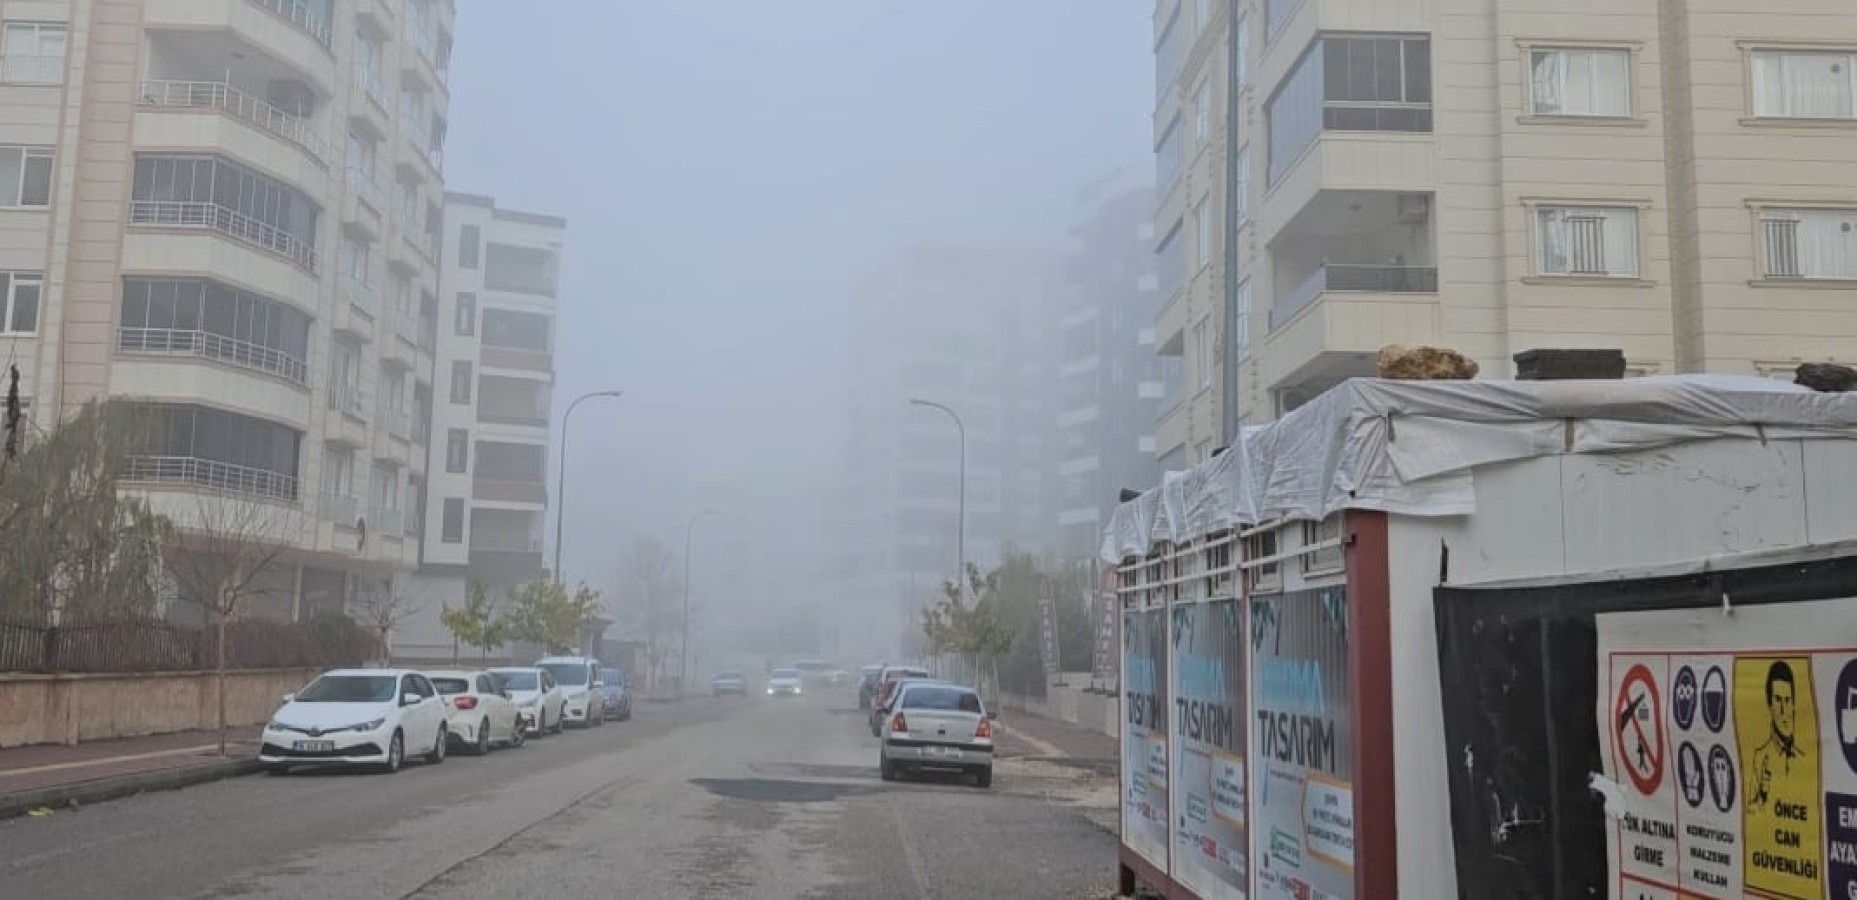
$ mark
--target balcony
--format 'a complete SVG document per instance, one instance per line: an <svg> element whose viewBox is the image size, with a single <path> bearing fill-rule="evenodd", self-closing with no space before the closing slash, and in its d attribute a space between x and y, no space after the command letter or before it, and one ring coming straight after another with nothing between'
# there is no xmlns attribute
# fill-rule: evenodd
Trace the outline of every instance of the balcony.
<svg viewBox="0 0 1857 900"><path fill-rule="evenodd" d="M485 368L500 368L545 373L552 373L552 354L548 351L543 351L503 347L496 347L485 345L480 349L480 361Z"/></svg>
<svg viewBox="0 0 1857 900"><path fill-rule="evenodd" d="M379 217L387 208L387 200L385 191L375 176L368 170L358 167L349 167L346 174L347 183L352 193Z"/></svg>
<svg viewBox="0 0 1857 900"><path fill-rule="evenodd" d="M353 385L334 384L330 386L328 408L358 420L365 419L365 405L364 396L359 386Z"/></svg>
<svg viewBox="0 0 1857 900"><path fill-rule="evenodd" d="M314 38L326 48L331 44L332 30L327 14L327 3L315 3L308 0L250 0L254 5L267 10Z"/></svg>
<svg viewBox="0 0 1857 900"><path fill-rule="evenodd" d="M506 425L539 428L547 428L549 424L549 415L545 412L539 412L519 407L494 407L480 403L477 412L477 421L485 424Z"/></svg>
<svg viewBox="0 0 1857 900"><path fill-rule="evenodd" d="M282 110L227 83L212 81L144 81L141 86L140 102L143 106L174 110L215 110L277 137L301 149L320 164L326 165L329 159L328 144L305 118Z"/></svg>
<svg viewBox="0 0 1857 900"><path fill-rule="evenodd" d="M1268 322L1272 331L1296 317L1303 308L1327 294L1436 295L1439 289L1431 221L1432 195L1381 191L1321 190L1281 228L1269 247L1273 276Z"/></svg>
<svg viewBox="0 0 1857 900"><path fill-rule="evenodd" d="M378 410L377 420L389 435L404 442L411 442L413 416L408 410L384 408Z"/></svg>
<svg viewBox="0 0 1857 900"><path fill-rule="evenodd" d="M353 307L371 318L378 318L380 311L380 298L375 289L352 275L344 275L341 280L339 289L342 297Z"/></svg>
<svg viewBox="0 0 1857 900"><path fill-rule="evenodd" d="M194 486L269 500L295 502L298 498L299 481L296 477L266 470L194 457L141 455L130 457L124 480L129 483Z"/></svg>
<svg viewBox="0 0 1857 900"><path fill-rule="evenodd" d="M356 83L369 100L384 113L389 109L390 99L385 85L379 73L358 59L353 68L353 76Z"/></svg>
<svg viewBox="0 0 1857 900"><path fill-rule="evenodd" d="M369 515L370 530L374 533L397 539L402 537L407 531L406 518L402 509L393 507L377 506L370 510Z"/></svg>
<svg viewBox="0 0 1857 900"><path fill-rule="evenodd" d="M119 328L117 350L124 355L201 358L279 377L301 386L307 386L307 369L304 361L278 350L204 331L154 328L126 328Z"/></svg>
<svg viewBox="0 0 1857 900"><path fill-rule="evenodd" d="M413 309L401 307L394 310L392 316L392 322L396 336L410 345L418 346L420 331L417 313Z"/></svg>
<svg viewBox="0 0 1857 900"><path fill-rule="evenodd" d="M285 230L212 202L196 201L136 200L131 202L130 221L132 225L180 229L201 229L214 231L256 248L284 258L304 272L314 275L317 271L317 252L313 245Z"/></svg>
<svg viewBox="0 0 1857 900"><path fill-rule="evenodd" d="M1335 292L1391 294L1436 294L1438 289L1436 267L1322 264L1307 277L1278 297L1270 313L1270 327L1274 330L1278 325L1291 319L1305 306L1322 294Z"/></svg>
<svg viewBox="0 0 1857 900"><path fill-rule="evenodd" d="M352 527L360 516L361 505L359 499L353 496L329 491L322 496L319 503L320 513L324 519L345 527Z"/></svg>
<svg viewBox="0 0 1857 900"><path fill-rule="evenodd" d="M473 478L473 499L491 502L502 502L547 505L548 492L541 473L525 477L490 477L479 474Z"/></svg>

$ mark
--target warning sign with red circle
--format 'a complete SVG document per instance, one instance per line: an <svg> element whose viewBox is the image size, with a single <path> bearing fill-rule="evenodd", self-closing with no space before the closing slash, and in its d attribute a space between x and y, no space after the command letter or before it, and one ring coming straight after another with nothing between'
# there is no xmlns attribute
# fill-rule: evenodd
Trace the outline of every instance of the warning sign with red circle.
<svg viewBox="0 0 1857 900"><path fill-rule="evenodd" d="M1664 771L1666 741L1661 700L1649 668L1640 662L1629 669L1621 682L1614 708L1612 723L1619 764L1635 787L1644 795L1653 795L1660 786Z"/></svg>

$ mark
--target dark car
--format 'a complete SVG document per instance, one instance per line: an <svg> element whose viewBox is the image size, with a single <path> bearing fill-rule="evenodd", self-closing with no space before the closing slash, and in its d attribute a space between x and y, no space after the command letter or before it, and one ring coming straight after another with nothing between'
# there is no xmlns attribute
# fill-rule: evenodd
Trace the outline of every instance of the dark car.
<svg viewBox="0 0 1857 900"><path fill-rule="evenodd" d="M743 673L739 671L731 670L720 672L711 679L712 696L720 697L726 695L745 696L747 683Z"/></svg>
<svg viewBox="0 0 1857 900"><path fill-rule="evenodd" d="M879 693L868 716L868 722L872 735L876 737L881 736L883 722L890 712L900 686L917 683L941 683L940 680L929 676L925 669L907 669L905 670L890 670L886 672L886 677L880 684Z"/></svg>
<svg viewBox="0 0 1857 900"><path fill-rule="evenodd" d="M631 693L622 672L615 668L603 668L601 672L601 690L604 698L603 709L607 720L627 721L631 717L632 707Z"/></svg>
<svg viewBox="0 0 1857 900"><path fill-rule="evenodd" d="M879 665L861 667L858 688L858 709L863 710L869 710L875 698L879 680L883 667Z"/></svg>

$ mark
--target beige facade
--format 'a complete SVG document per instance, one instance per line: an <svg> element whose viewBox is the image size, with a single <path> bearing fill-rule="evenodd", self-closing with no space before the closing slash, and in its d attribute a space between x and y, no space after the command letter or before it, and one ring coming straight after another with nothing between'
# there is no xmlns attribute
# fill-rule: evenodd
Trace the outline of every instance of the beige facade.
<svg viewBox="0 0 1857 900"><path fill-rule="evenodd" d="M1214 228L1239 227L1236 306L1249 311L1231 348L1194 340L1194 322L1223 313L1224 281L1203 293L1189 252L1183 302L1162 309L1161 348L1184 354L1190 385L1235 363L1240 421L1266 421L1348 377L1373 374L1373 355L1385 344L1434 344L1465 351L1493 378L1511 375L1513 353L1543 347L1620 348L1633 375L1681 372L1784 374L1803 361L1857 359L1857 184L1846 161L1856 158L1857 16L1830 0L1780 0L1757 9L1716 0L1561 4L1515 0L1240 0L1239 151L1249 164L1239 213L1219 216ZM1189 156L1181 192L1161 204L1156 231L1191 222L1195 195L1222 197L1225 171ZM1226 57L1196 45L1160 94L1157 136L1177 109L1191 109L1204 66ZM1161 451L1183 448L1188 463L1217 410L1188 400L1161 420ZM1174 16L1191 23L1210 5L1209 40L1223 41L1229 2L1158 4L1157 35ZM1222 157L1223 131L1216 127L1206 156Z"/></svg>
<svg viewBox="0 0 1857 900"><path fill-rule="evenodd" d="M21 391L42 428L99 395L131 398L157 411L161 435L131 464L130 479L185 526L212 503L260 504L291 549L258 613L298 617L346 607L360 592L386 590L416 562L436 312L448 63L455 10L448 0L0 0L0 317L0 340L21 370Z"/></svg>

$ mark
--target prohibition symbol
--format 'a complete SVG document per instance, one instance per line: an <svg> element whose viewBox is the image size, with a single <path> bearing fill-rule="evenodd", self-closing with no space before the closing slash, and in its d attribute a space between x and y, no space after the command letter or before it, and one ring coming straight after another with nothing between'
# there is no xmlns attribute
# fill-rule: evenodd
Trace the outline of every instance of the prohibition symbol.
<svg viewBox="0 0 1857 900"><path fill-rule="evenodd" d="M1635 664L1628 670L1621 684L1615 706L1613 723L1617 753L1622 765L1632 782L1642 794L1651 795L1659 788L1664 771L1665 743L1662 705L1649 669L1644 664Z"/></svg>

